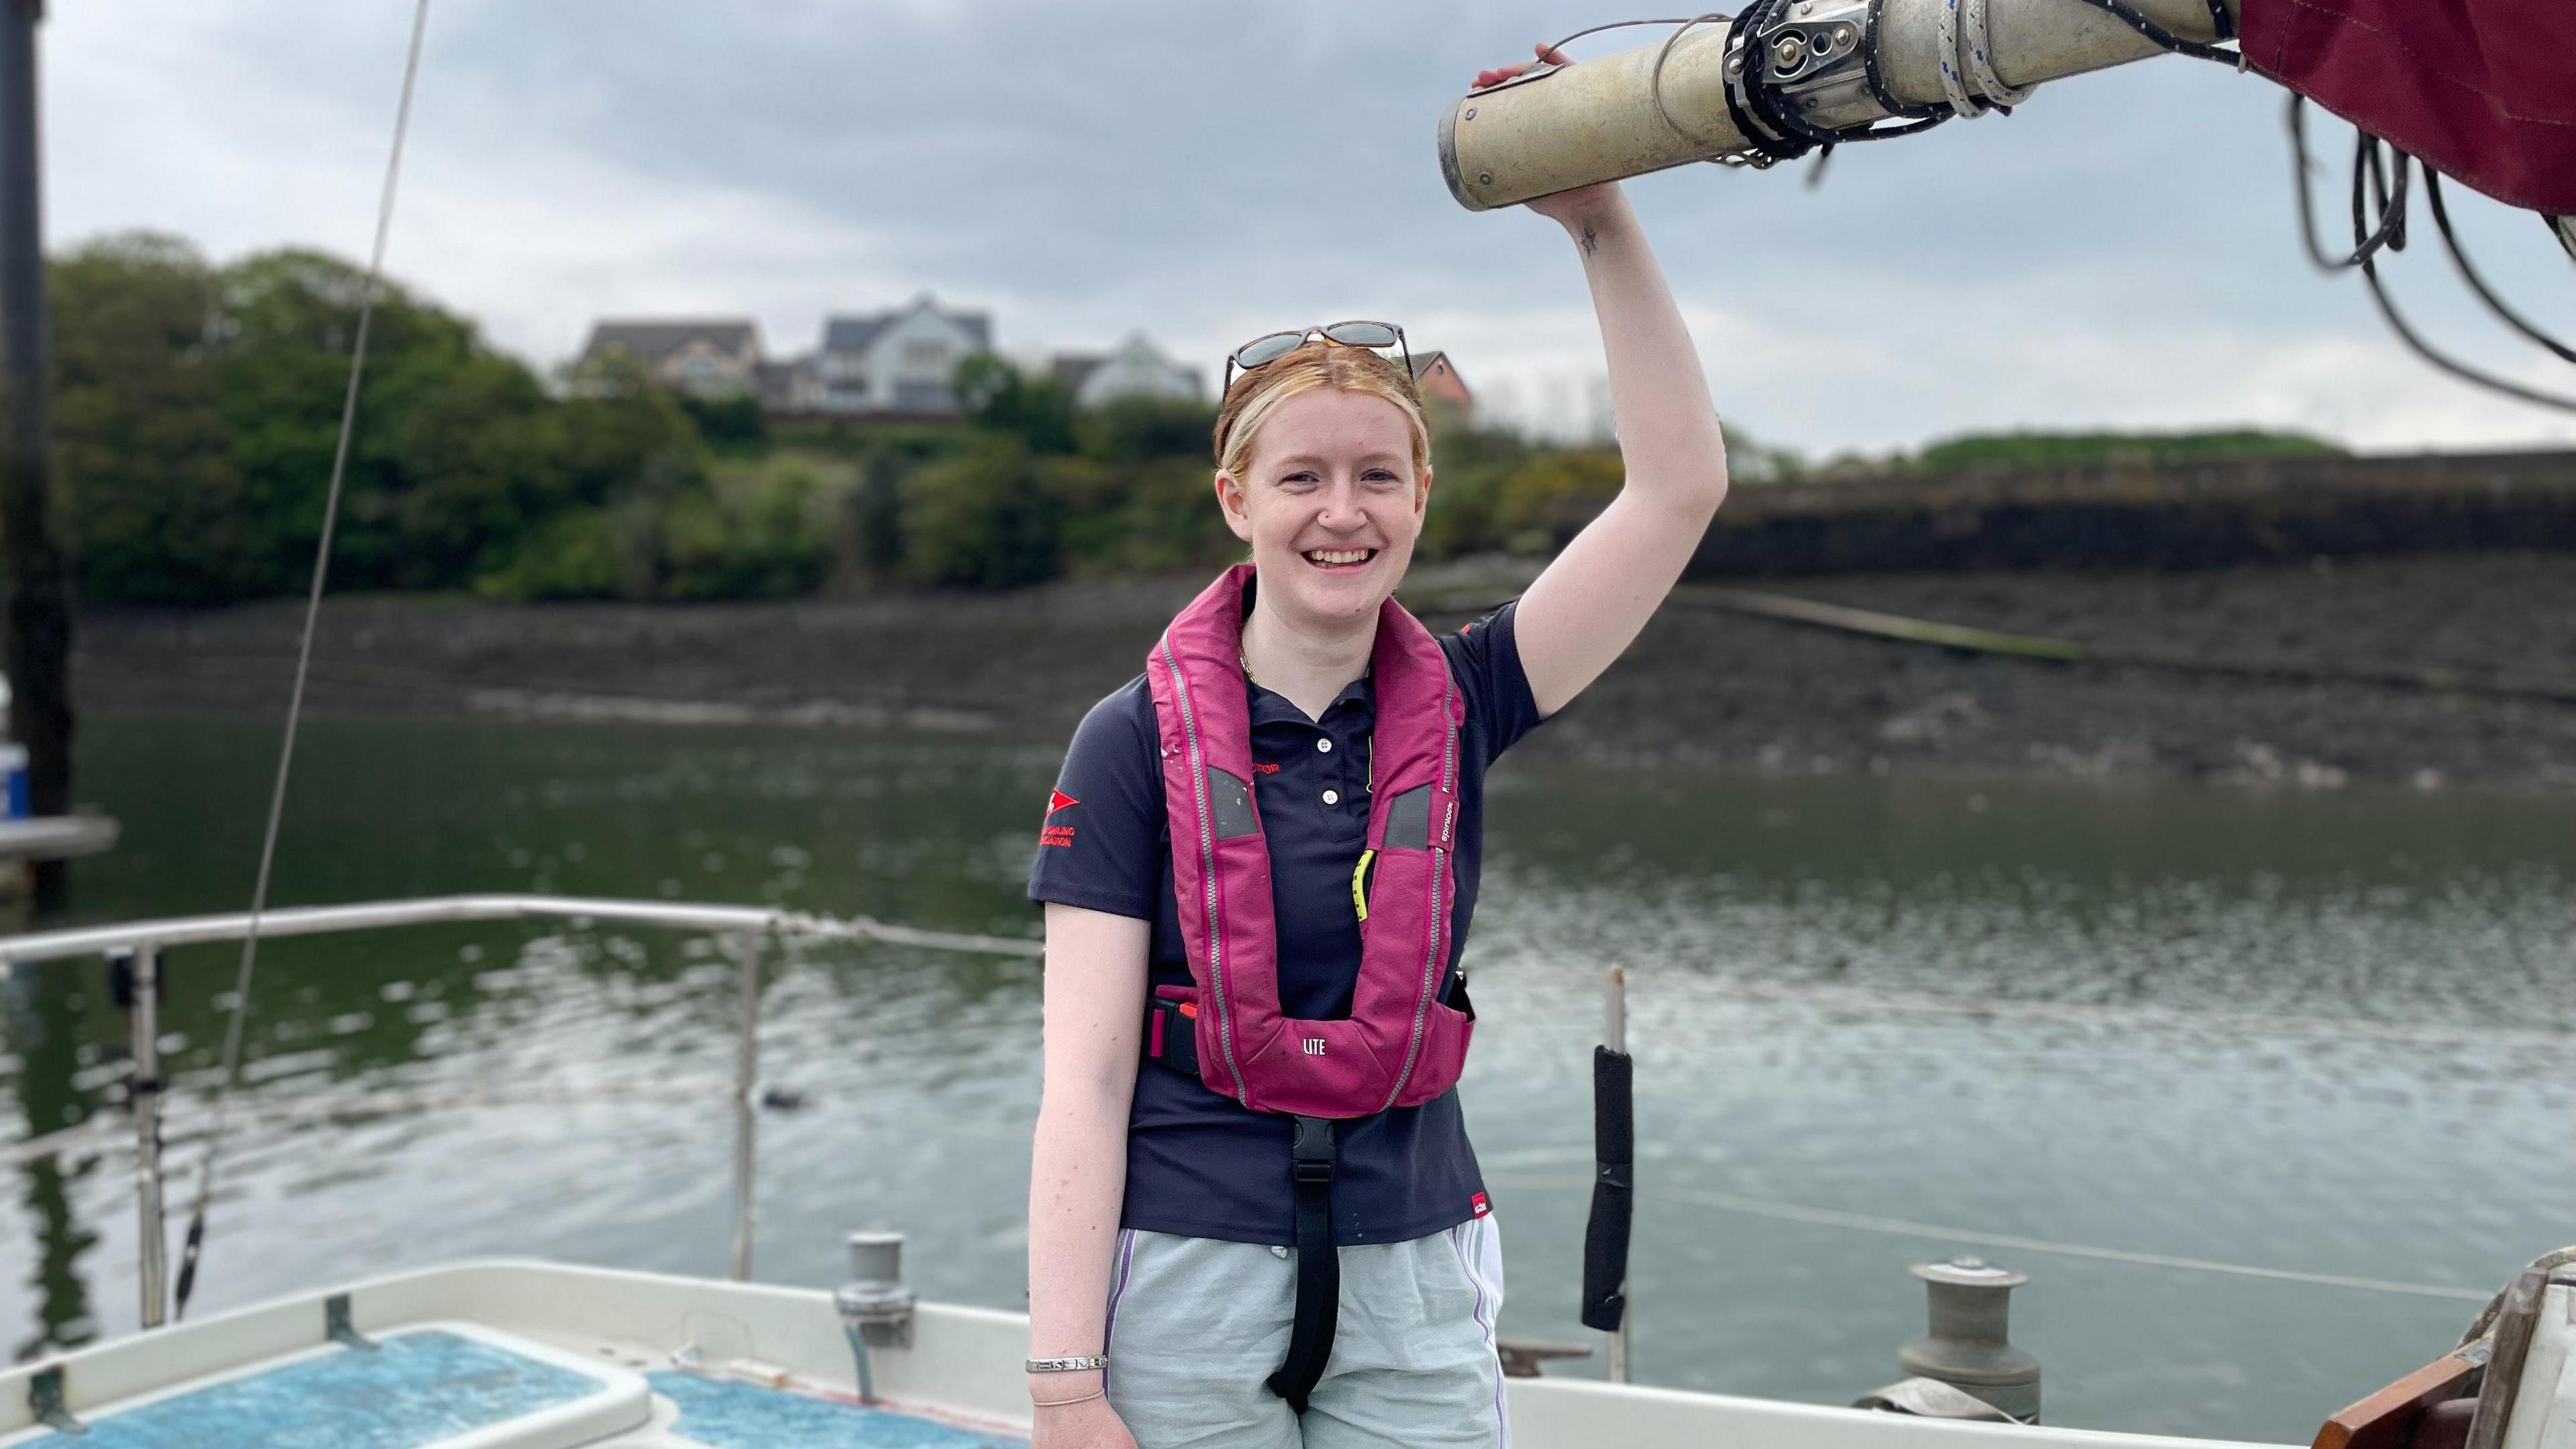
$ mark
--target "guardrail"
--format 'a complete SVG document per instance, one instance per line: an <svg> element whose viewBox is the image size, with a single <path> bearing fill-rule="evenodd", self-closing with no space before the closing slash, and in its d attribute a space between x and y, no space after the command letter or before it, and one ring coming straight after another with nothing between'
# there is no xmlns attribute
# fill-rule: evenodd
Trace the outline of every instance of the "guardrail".
<svg viewBox="0 0 2576 1449"><path fill-rule="evenodd" d="M239 941L254 933L264 939L324 935L424 925L538 920L634 925L720 935L728 939L737 968L740 1004L733 1096L735 1139L732 1277L746 1280L750 1271L756 1132L757 1027L762 955L773 937L868 942L983 955L1040 956L1043 944L1029 939L922 930L860 917L843 918L777 908L515 894L477 894L163 919L0 937L0 981L22 963L104 956L130 981L130 1031L134 1093L144 1328L159 1326L165 1315L166 1231L159 1157L158 956L169 947Z"/></svg>

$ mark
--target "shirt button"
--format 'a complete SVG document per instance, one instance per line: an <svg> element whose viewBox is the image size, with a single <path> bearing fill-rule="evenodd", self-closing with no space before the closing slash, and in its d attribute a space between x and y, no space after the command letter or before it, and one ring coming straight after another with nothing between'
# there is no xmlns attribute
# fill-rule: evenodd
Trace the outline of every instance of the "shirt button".
<svg viewBox="0 0 2576 1449"><path fill-rule="evenodd" d="M1329 806L1338 804L1340 799L1339 791L1328 789L1322 792L1321 798L1323 803Z"/></svg>
<svg viewBox="0 0 2576 1449"><path fill-rule="evenodd" d="M1316 747L1319 752L1328 753L1332 750L1333 744L1330 738L1319 738L1316 743Z"/></svg>

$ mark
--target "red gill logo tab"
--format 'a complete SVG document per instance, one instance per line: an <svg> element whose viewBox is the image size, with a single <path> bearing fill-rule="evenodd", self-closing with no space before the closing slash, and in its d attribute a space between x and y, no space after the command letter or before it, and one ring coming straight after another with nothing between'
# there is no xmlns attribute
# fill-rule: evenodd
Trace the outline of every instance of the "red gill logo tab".
<svg viewBox="0 0 2576 1449"><path fill-rule="evenodd" d="M1471 1217L1480 1218L1488 1216L1491 1210L1487 1194L1480 1191L1471 1196Z"/></svg>

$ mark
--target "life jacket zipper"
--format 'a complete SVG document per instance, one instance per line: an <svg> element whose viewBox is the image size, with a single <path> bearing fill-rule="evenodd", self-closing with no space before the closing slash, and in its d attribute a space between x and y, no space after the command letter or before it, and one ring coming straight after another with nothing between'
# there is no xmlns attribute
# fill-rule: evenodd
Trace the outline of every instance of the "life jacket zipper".
<svg viewBox="0 0 2576 1449"><path fill-rule="evenodd" d="M1221 930L1213 852L1213 828L1204 767L1186 682L1166 633L1159 645L1172 682L1183 722L1199 829L1211 980L1217 1009L1222 1056L1235 1081L1237 1101L1248 1108L1248 1093L1232 1049L1229 1008L1224 979Z"/></svg>

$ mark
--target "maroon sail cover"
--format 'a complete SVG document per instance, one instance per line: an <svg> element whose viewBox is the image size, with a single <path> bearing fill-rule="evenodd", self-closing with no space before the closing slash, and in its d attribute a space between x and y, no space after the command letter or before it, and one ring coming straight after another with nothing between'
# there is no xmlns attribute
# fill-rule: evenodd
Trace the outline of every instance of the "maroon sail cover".
<svg viewBox="0 0 2576 1449"><path fill-rule="evenodd" d="M2251 65L2334 113L2480 191L2510 204L2558 215L2576 214L2576 0L2242 0L2241 46Z"/></svg>

